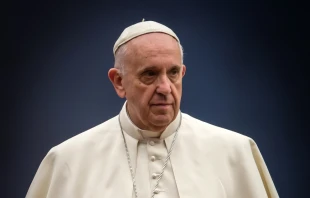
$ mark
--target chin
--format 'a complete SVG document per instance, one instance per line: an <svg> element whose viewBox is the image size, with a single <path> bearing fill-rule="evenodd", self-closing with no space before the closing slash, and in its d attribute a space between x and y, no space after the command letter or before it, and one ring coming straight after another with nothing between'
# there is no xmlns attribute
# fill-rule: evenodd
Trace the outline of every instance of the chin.
<svg viewBox="0 0 310 198"><path fill-rule="evenodd" d="M170 124L173 120L174 119L170 116L164 115L158 115L153 119L152 120L153 125L158 126L166 126Z"/></svg>

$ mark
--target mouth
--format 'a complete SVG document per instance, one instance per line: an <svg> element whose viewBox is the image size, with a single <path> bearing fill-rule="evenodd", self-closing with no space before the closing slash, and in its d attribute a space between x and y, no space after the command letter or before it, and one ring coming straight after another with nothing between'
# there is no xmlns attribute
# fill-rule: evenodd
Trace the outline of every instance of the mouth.
<svg viewBox="0 0 310 198"><path fill-rule="evenodd" d="M150 104L153 106L167 106L172 104L166 103L158 103L156 104Z"/></svg>
<svg viewBox="0 0 310 198"><path fill-rule="evenodd" d="M151 104L151 107L158 109L167 110L171 108L169 107L173 104L163 103L158 103L156 104Z"/></svg>

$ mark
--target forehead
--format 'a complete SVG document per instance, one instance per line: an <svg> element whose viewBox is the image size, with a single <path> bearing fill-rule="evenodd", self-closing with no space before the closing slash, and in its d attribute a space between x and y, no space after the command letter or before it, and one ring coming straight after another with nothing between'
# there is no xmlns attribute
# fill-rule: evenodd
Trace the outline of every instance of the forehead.
<svg viewBox="0 0 310 198"><path fill-rule="evenodd" d="M148 33L137 37L133 39L129 42L132 46L152 46L156 45L173 46L178 46L177 40L171 36L167 34L157 32L159 33Z"/></svg>
<svg viewBox="0 0 310 198"><path fill-rule="evenodd" d="M176 62L173 64L180 64L181 60L181 54L180 47L176 39L169 35L162 33L149 33L135 38L128 43L129 54L128 58L131 63L135 62L148 61L156 61L153 59L159 57L163 60Z"/></svg>

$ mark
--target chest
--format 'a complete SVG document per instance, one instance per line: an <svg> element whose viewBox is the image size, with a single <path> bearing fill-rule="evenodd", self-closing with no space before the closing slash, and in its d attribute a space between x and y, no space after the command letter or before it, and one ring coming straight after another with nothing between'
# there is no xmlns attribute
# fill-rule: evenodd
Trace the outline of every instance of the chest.
<svg viewBox="0 0 310 198"><path fill-rule="evenodd" d="M135 178L136 188L138 193L138 197L146 198L151 196L152 190L156 190L155 198L201 198L226 198L225 188L220 180L206 161L198 158L190 150L181 154L178 149L173 151L167 163L165 163L166 158L169 151L164 141L152 140L144 142L139 142L136 147L131 147L129 155ZM73 181L72 189L77 194L73 197L98 198L107 197L134 198L134 191L133 182L124 147L121 144L119 148L111 150L100 157L85 159L86 161L80 163L80 166L73 175L78 175ZM164 169L161 179L157 186L157 179ZM91 162L86 165L85 162Z"/></svg>

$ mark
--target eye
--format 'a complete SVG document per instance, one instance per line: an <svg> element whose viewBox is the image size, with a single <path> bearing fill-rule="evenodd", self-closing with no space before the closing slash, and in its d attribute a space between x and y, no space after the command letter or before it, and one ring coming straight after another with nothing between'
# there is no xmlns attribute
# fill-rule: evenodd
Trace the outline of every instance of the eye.
<svg viewBox="0 0 310 198"><path fill-rule="evenodd" d="M156 78L158 74L159 73L153 70L147 70L143 72L140 76L141 83L142 81L145 84L151 84Z"/></svg>
<svg viewBox="0 0 310 198"><path fill-rule="evenodd" d="M150 70L146 71L143 73L143 76L150 77L152 77L156 75L156 73L154 71Z"/></svg>
<svg viewBox="0 0 310 198"><path fill-rule="evenodd" d="M175 69L170 72L174 75L178 74L178 71Z"/></svg>
<svg viewBox="0 0 310 198"><path fill-rule="evenodd" d="M170 75L174 77L178 75L180 70L177 68L175 68L170 71Z"/></svg>

